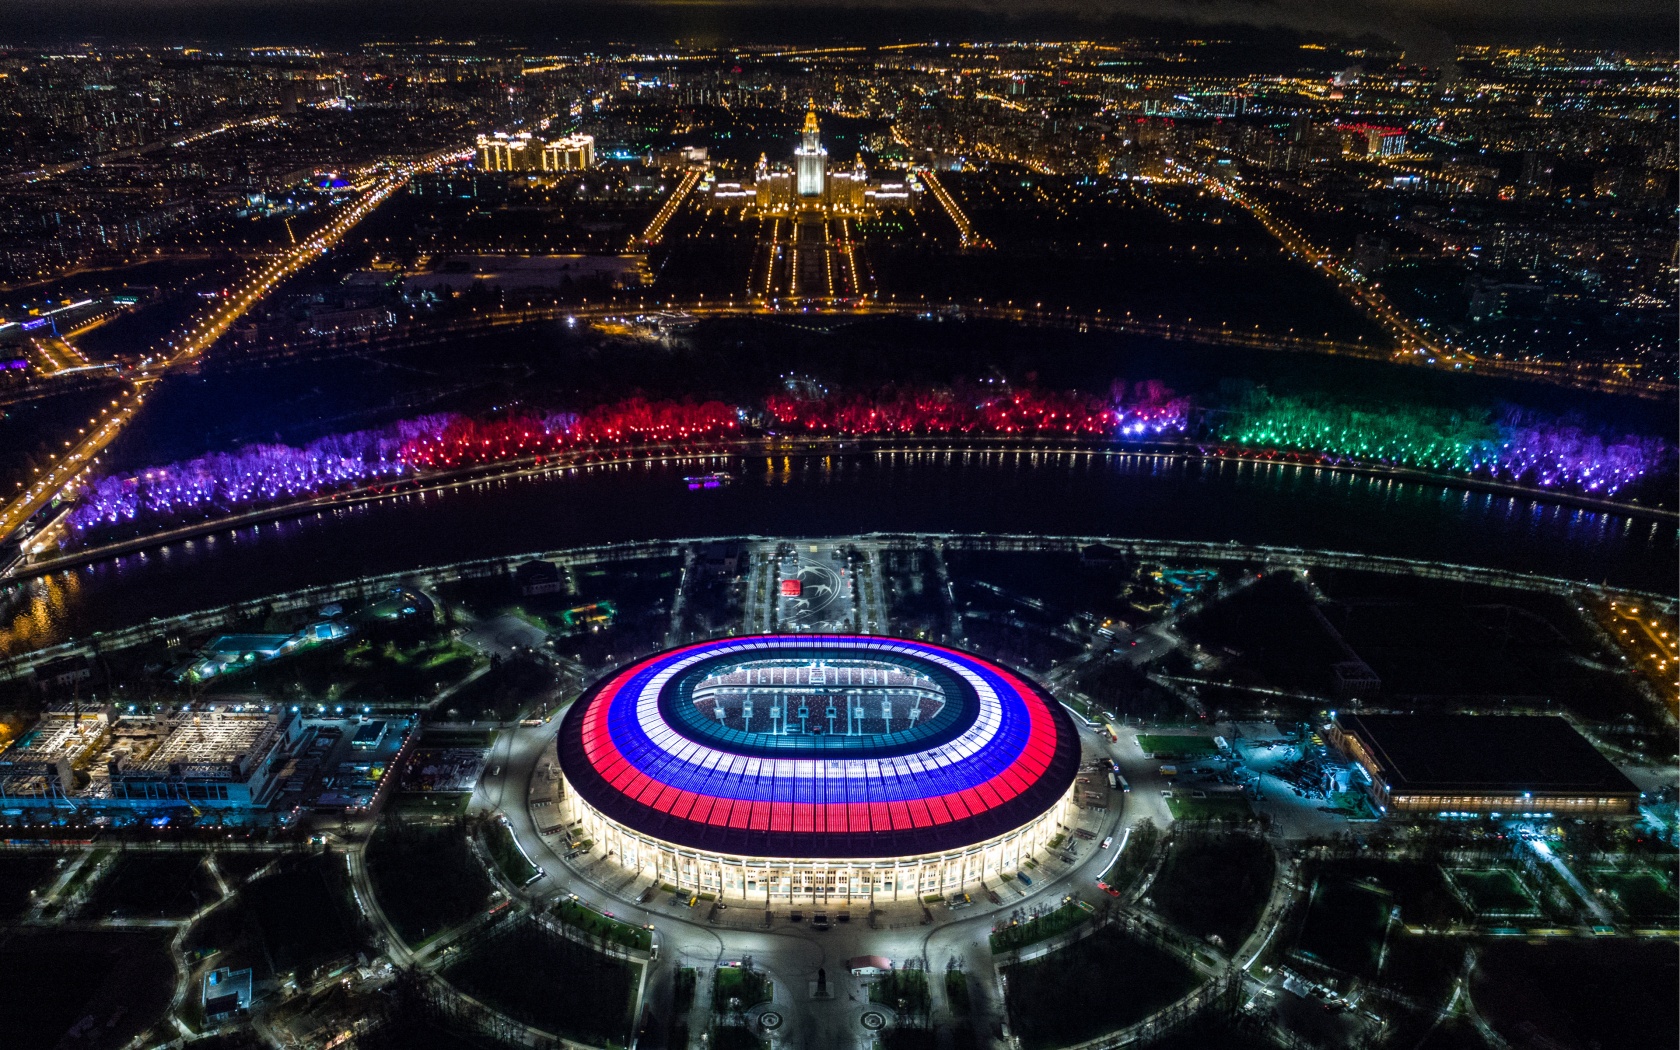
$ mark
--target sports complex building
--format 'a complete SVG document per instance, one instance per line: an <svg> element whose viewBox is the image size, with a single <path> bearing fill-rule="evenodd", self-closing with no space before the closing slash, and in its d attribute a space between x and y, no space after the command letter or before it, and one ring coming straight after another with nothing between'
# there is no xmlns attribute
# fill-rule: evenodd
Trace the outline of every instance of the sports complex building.
<svg viewBox="0 0 1680 1050"><path fill-rule="evenodd" d="M1015 871L1058 832L1072 805L1080 747L1072 721L1059 705L1018 675L961 651L914 641L869 636L787 635L722 639L670 650L626 667L593 686L568 712L560 731L557 750L572 812L584 836L623 866L684 889L750 899L906 897L952 891Z"/></svg>
<svg viewBox="0 0 1680 1050"><path fill-rule="evenodd" d="M1382 811L1399 815L1453 817L1483 815L1496 817L1617 816L1635 813L1640 790L1564 718L1553 716L1437 714L1334 714L1326 735L1364 771L1369 794Z"/></svg>

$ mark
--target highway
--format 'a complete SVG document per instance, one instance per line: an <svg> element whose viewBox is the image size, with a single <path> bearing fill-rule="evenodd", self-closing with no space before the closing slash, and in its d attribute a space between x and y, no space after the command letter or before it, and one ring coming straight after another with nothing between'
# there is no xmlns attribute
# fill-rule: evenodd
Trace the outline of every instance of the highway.
<svg viewBox="0 0 1680 1050"><path fill-rule="evenodd" d="M1604 602L1638 600L1666 610L1673 608L1673 596L1615 588L1589 582L1493 568L1351 552L1214 541L1144 539L1108 536L923 533L868 533L847 539L861 547L942 545L946 550L1072 552L1095 543L1119 549L1134 557L1154 562L1265 565L1269 570L1339 568L1404 577L1442 580L1556 595L1578 601L1586 596ZM428 566L282 593L256 596L231 605L154 619L97 635L97 645L105 653L176 634L190 634L214 629L217 625L262 611L282 613L402 585L430 588L441 582L505 572L520 562L538 559L575 567L625 560L680 555L687 545L772 541L765 536L732 534L545 550ZM39 664L92 651L88 640L73 640L0 659L0 681L31 674ZM1144 638L1161 638L1145 631Z"/></svg>
<svg viewBox="0 0 1680 1050"><path fill-rule="evenodd" d="M665 227L684 201L705 175L704 169L697 168L688 170L672 193L663 204L640 235L632 238L629 245L632 250L643 249L656 245L662 237Z"/></svg>
<svg viewBox="0 0 1680 1050"><path fill-rule="evenodd" d="M44 474L0 509L0 537L7 536L69 487L86 478L97 464L99 453L114 440L146 401L149 387L162 377L196 360L254 305L287 278L322 255L398 189L417 171L437 167L457 155L446 151L391 168L377 177L367 189L339 209L324 226L272 259L233 288L227 289L219 306L198 320L177 342L173 340L146 357L132 375L133 387L100 412L104 418L52 457Z"/></svg>
<svg viewBox="0 0 1680 1050"><path fill-rule="evenodd" d="M207 125L189 132L182 137L158 141L97 154L86 158L16 173L3 181L16 184L34 184L87 168L101 167L114 162L127 160L165 148L181 147L215 135L239 129L277 123L280 119L277 115L269 114Z"/></svg>
<svg viewBox="0 0 1680 1050"><path fill-rule="evenodd" d="M992 244L978 234L965 212L941 183L932 169L921 169L918 175L940 205L956 226L964 248L991 248Z"/></svg>
<svg viewBox="0 0 1680 1050"><path fill-rule="evenodd" d="M1545 363L1490 359L1454 348L1448 340L1428 330L1426 324L1405 316L1381 290L1380 282L1367 279L1328 249L1314 245L1298 227L1272 214L1268 207L1235 184L1197 172L1194 180L1216 195L1246 210L1292 254L1320 270L1354 305L1391 335L1397 346L1392 358L1449 370L1474 369L1478 371L1640 396L1646 385L1618 372L1566 363Z"/></svg>

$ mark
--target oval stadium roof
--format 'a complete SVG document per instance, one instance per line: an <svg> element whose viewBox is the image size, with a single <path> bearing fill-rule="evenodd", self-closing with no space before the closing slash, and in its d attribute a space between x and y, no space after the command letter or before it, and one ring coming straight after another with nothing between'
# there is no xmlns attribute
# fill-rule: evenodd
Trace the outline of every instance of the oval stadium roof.
<svg viewBox="0 0 1680 1050"><path fill-rule="evenodd" d="M846 859L920 855L980 843L1030 822L1062 797L1074 781L1080 754L1076 731L1062 707L1011 671L957 650L921 642L872 636L774 635L715 640L659 653L597 682L568 712L558 738L559 761L573 791L604 816L651 837L683 847L754 857Z"/></svg>

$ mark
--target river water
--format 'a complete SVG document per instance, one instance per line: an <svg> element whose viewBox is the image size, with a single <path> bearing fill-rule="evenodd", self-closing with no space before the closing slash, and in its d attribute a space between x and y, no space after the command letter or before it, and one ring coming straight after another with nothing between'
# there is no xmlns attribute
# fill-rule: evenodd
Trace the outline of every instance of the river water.
<svg viewBox="0 0 1680 1050"><path fill-rule="evenodd" d="M738 534L817 536L893 530L1059 534L1247 542L1368 553L1493 567L1671 593L1680 564L1675 525L1497 495L1292 465L1183 460L1150 455L976 451L870 452L852 454L724 457L702 464L607 465L393 498L298 519L265 523L74 568L39 581L5 607L0 652L15 652L141 621L306 586L466 559L623 540ZM734 471L734 483L715 490L689 491L682 476L720 468Z"/></svg>

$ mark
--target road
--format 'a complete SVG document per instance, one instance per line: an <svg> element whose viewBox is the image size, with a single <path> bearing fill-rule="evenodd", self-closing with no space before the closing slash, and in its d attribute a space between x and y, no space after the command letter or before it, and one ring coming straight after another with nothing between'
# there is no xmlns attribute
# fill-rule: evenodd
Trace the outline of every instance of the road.
<svg viewBox="0 0 1680 1050"><path fill-rule="evenodd" d="M275 123L281 119L276 115L268 114L232 121L225 121L201 127L179 137L97 154L87 158L17 173L4 181L16 184L31 184L49 180L65 174L88 168L98 167L144 155L166 147L178 147L233 130Z"/></svg>
<svg viewBox="0 0 1680 1050"><path fill-rule="evenodd" d="M687 197L705 175L705 170L696 168L687 171L674 190L639 236L632 238L629 246L633 250L653 247L661 240L665 227Z"/></svg>
<svg viewBox="0 0 1680 1050"><path fill-rule="evenodd" d="M8 535L64 491L89 475L101 452L116 438L145 402L150 386L167 374L195 361L254 305L288 277L324 254L418 171L439 166L456 154L440 153L390 168L314 233L272 259L233 288L228 289L220 305L199 320L183 336L148 355L133 374L134 390L116 399L100 413L104 418L76 441L67 443L64 451L54 454L44 475L0 509L0 538ZM43 531L31 546L41 550L50 537Z"/></svg>
<svg viewBox="0 0 1680 1050"><path fill-rule="evenodd" d="M952 221L958 230L962 248L991 248L991 244L977 233L969 218L957 202L942 184L932 170L922 169L918 173L921 180L928 188L936 200Z"/></svg>
<svg viewBox="0 0 1680 1050"><path fill-rule="evenodd" d="M1440 580L1555 595L1568 599L1625 600L1631 595L1650 602L1668 601L1664 596L1556 577L1491 568L1348 552L1207 541L1145 539L1096 535L893 533L867 534L852 540L861 546L938 544L953 550L1046 552L1078 550L1093 543L1116 548L1142 560L1267 566L1269 572L1278 569L1352 569L1400 577ZM276 594L258 595L227 606L162 617L104 633L99 642L103 651L112 651L173 634L212 630L230 617L249 615L263 608L279 612L310 608L370 591L404 585L425 587L466 574L506 571L519 562L535 558L578 567L632 557L677 557L687 544L770 542L759 536L701 536L541 551L445 563ZM88 640L72 640L0 659L0 681L27 675L40 665L67 656L92 654ZM57 571L77 562L66 561L33 567L32 572Z"/></svg>
<svg viewBox="0 0 1680 1050"><path fill-rule="evenodd" d="M1194 180L1216 195L1246 210L1291 253L1323 273L1349 301L1387 332L1397 345L1392 357L1450 371L1470 369L1525 378L1587 384L1604 391L1629 393L1644 385L1617 372L1606 370L1594 371L1588 366L1488 359L1453 347L1448 339L1429 330L1427 321L1417 321L1403 314L1381 290L1380 282L1369 280L1328 249L1314 245L1299 228L1273 214L1267 206L1239 186L1216 177L1198 174Z"/></svg>

